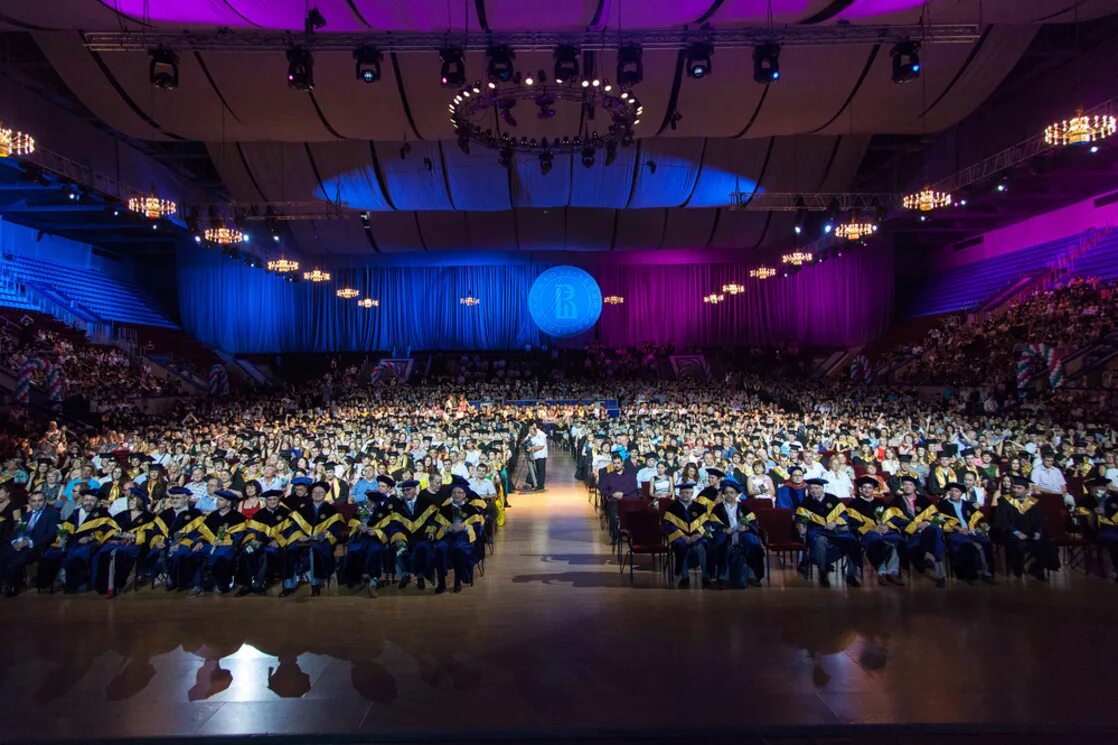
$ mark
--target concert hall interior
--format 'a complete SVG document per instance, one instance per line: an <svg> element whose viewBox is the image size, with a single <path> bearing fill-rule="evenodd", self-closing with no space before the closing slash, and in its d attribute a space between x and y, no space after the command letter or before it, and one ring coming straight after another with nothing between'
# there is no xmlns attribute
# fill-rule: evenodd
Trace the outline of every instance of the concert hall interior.
<svg viewBox="0 0 1118 745"><path fill-rule="evenodd" d="M1118 0L0 0L0 625L0 730L4 743L670 742L906 745L1115 742L1113 609L1118 596L1118 118Z"/></svg>

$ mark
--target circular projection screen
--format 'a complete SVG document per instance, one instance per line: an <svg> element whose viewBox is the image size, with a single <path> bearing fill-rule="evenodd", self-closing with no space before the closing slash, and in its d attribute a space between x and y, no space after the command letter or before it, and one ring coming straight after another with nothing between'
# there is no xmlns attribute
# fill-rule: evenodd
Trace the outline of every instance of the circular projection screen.
<svg viewBox="0 0 1118 745"><path fill-rule="evenodd" d="M544 333L554 337L566 337L578 335L592 328L599 318L602 308L602 295L596 280L584 270L571 266L557 266L544 271L534 282L529 293L529 311L533 320Z"/></svg>

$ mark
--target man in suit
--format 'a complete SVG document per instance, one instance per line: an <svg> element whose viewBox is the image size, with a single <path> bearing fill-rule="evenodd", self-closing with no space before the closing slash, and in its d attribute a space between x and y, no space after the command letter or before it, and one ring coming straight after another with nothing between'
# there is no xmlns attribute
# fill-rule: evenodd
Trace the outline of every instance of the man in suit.
<svg viewBox="0 0 1118 745"><path fill-rule="evenodd" d="M28 496L27 515L13 531L11 541L0 546L0 578L5 596L14 597L24 586L23 574L27 565L38 561L56 537L59 515L57 510L46 505L44 495L39 491Z"/></svg>
<svg viewBox="0 0 1118 745"><path fill-rule="evenodd" d="M396 574L399 578L398 589L405 589L410 582L412 574L416 575L417 589L424 590L428 581L434 581L433 548L431 538L434 532L434 518L439 508L431 500L418 496L418 480L408 480L399 484L402 494L392 505L393 516L386 531L389 543L394 551L396 563Z"/></svg>
<svg viewBox="0 0 1118 745"><path fill-rule="evenodd" d="M848 587L860 587L858 576L862 561L862 546L858 537L852 532L848 523L844 504L835 496L825 492L826 479L821 478L806 479L808 486L806 498L796 510L797 530L809 548L808 559L818 565L820 586L825 588L831 586L828 575L833 564L841 557L846 557L846 580Z"/></svg>
<svg viewBox="0 0 1118 745"><path fill-rule="evenodd" d="M947 498L939 501L938 509L948 548L958 576L969 583L974 583L977 575L988 584L996 584L993 574L993 548L989 535L989 526L985 521L980 510L962 499L966 486L956 480L946 483Z"/></svg>
<svg viewBox="0 0 1118 745"><path fill-rule="evenodd" d="M55 580L60 568L66 571L64 592L72 594L91 581L91 566L94 555L100 548L102 544L117 528L107 510L99 506L98 492L87 488L83 491L80 508L74 511L67 520L58 525L58 533L50 547L40 556L37 575L37 586L41 589L49 588ZM64 527L66 535L61 534Z"/></svg>

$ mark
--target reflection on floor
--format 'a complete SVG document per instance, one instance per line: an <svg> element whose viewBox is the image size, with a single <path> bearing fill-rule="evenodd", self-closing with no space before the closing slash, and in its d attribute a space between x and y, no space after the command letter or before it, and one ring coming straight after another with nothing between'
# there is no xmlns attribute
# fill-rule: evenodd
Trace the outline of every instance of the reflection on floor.
<svg viewBox="0 0 1118 745"><path fill-rule="evenodd" d="M5 642L0 648L0 686L7 704L0 712L4 741L191 735L366 733L371 736L469 737L488 732L562 737L613 733L690 734L778 732L800 727L918 723L964 727L1114 728L1118 723L1112 688L1118 644L1112 631L1118 585L1065 571L1047 586L1010 580L992 588L958 585L941 592L922 579L905 588L807 588L795 572L781 572L771 588L734 591L673 590L648 568L638 569L634 588L620 573L582 488L567 477L543 495L518 495L483 578L459 596L388 590L376 601L332 588L324 598L198 598L143 589L110 602L95 596L68 597L30 594L0 603ZM930 742L922 737L883 737L879 742Z"/></svg>

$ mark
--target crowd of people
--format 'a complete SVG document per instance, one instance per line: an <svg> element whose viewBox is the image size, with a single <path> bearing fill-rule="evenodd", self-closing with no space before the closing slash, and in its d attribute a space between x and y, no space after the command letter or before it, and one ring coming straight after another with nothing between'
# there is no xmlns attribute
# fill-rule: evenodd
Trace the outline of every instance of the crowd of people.
<svg viewBox="0 0 1118 745"><path fill-rule="evenodd" d="M129 582L157 580L170 590L260 593L274 583L286 597L304 580L314 594L334 575L343 585L375 595L389 581L443 590L452 571L457 588L470 581L486 542L504 522L509 492L527 478L535 488L545 487L548 440L575 453L576 475L597 490L614 541L625 538L625 516L637 507L661 507L663 535L676 558L677 581L687 584L691 568L701 571L704 584L742 586L759 583L771 516L785 515L804 545L801 569L826 584L836 562L845 568L849 585L860 583L864 553L883 584L896 582L901 566L928 570L941 587L951 566L961 579L994 581L992 539L1006 546L1010 568L1040 577L1058 565L1049 538L1052 508L1076 523L1083 536L1118 553L1118 534L1112 523L1118 504L1118 444L1108 411L1048 408L1038 399L991 412L895 389L742 373L723 384L677 381L542 382L489 379L463 391L454 383L319 387L230 399L204 399L167 417L136 416L113 427L85 434L29 421L0 435L1 572L7 593L19 592L29 563L39 586L111 592ZM511 405L515 397L578 399L580 404Z"/></svg>
<svg viewBox="0 0 1118 745"><path fill-rule="evenodd" d="M922 343L900 347L883 356L873 364L876 369L885 369L903 359L910 359L895 375L896 383L981 386L1008 391L1015 390L1017 383L1017 364L1024 346L1031 344L1048 344L1057 349L1077 349L1100 339L1118 328L1118 288L1100 284L1096 279L1074 279L1061 287L1033 294L1009 306L1004 313L993 314L980 323L965 323L960 317L953 317L929 331Z"/></svg>

